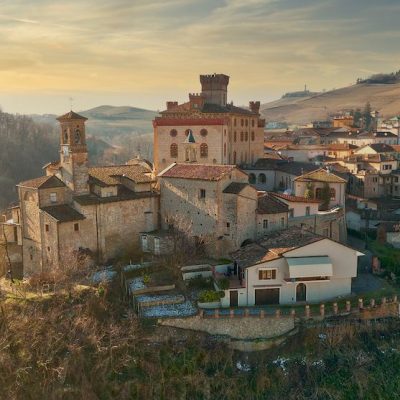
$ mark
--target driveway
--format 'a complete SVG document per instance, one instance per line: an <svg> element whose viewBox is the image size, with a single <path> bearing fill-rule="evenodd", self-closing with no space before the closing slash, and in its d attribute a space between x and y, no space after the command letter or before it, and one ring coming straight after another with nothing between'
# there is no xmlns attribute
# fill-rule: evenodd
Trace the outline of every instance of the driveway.
<svg viewBox="0 0 400 400"><path fill-rule="evenodd" d="M360 272L357 277L353 279L352 284L352 292L356 294L362 294L368 292L376 291L382 289L385 285L385 281L367 272Z"/></svg>

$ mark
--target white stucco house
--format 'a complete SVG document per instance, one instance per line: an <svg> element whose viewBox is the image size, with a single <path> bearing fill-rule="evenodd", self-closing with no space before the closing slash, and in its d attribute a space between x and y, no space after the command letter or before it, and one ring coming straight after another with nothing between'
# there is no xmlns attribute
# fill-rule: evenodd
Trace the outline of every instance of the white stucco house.
<svg viewBox="0 0 400 400"><path fill-rule="evenodd" d="M351 294L351 281L357 274L357 258L363 254L352 248L325 237L294 227L289 230L273 233L261 240L243 247L231 255L236 267L230 268L229 281L230 285L221 301L222 307L265 305L274 304L291 304L307 302L319 302ZM214 274L217 280L223 276L224 271L217 267Z"/></svg>

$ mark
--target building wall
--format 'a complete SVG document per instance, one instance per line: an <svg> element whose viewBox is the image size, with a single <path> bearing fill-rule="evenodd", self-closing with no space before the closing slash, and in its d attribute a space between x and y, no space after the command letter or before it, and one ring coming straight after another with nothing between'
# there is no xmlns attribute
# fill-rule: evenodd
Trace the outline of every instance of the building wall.
<svg viewBox="0 0 400 400"><path fill-rule="evenodd" d="M285 213L263 214L257 214L257 238L261 238L269 233L274 231L286 229L288 226L288 214L286 211ZM268 220L267 227L268 228L264 228L264 220Z"/></svg>
<svg viewBox="0 0 400 400"><path fill-rule="evenodd" d="M275 182L275 171L271 169L272 170L260 170L250 169L245 171L249 176L249 182L255 187L259 190L268 191L273 191L276 185Z"/></svg>
<svg viewBox="0 0 400 400"><path fill-rule="evenodd" d="M329 183L329 187L335 189L335 198L330 200L329 207L341 206L345 207L345 183ZM303 197L307 189L307 182L302 182L296 181L294 187L296 197L297 196ZM312 182L314 189L314 197L317 188L324 188L324 182Z"/></svg>

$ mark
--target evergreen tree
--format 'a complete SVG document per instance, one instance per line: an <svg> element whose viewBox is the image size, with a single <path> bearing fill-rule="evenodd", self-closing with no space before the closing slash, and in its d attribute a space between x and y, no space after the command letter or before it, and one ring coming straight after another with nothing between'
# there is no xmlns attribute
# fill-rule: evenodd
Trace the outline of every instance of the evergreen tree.
<svg viewBox="0 0 400 400"><path fill-rule="evenodd" d="M369 131L372 125L372 121L371 110L372 112L371 106L369 102L367 102L364 108L363 115L365 125L365 129Z"/></svg>
<svg viewBox="0 0 400 400"><path fill-rule="evenodd" d="M330 187L328 183L326 182L325 181L321 192L321 201L322 199L321 208L323 210L325 210L329 208L330 198Z"/></svg>

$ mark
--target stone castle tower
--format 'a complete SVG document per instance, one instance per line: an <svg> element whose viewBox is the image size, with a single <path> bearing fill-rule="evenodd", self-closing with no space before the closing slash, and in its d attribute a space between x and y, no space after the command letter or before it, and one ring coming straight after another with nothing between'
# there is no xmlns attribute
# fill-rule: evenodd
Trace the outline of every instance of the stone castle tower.
<svg viewBox="0 0 400 400"><path fill-rule="evenodd" d="M72 111L57 118L60 123L60 167L61 178L66 185L77 195L88 194L89 190L88 180L89 176L88 171L88 153L86 144L85 127L86 118Z"/></svg>
<svg viewBox="0 0 400 400"><path fill-rule="evenodd" d="M200 80L202 87L202 91L201 93L204 98L206 103L215 104L222 106L226 106L227 102L227 87L229 83L229 76L222 74L214 74L210 75L200 75Z"/></svg>

